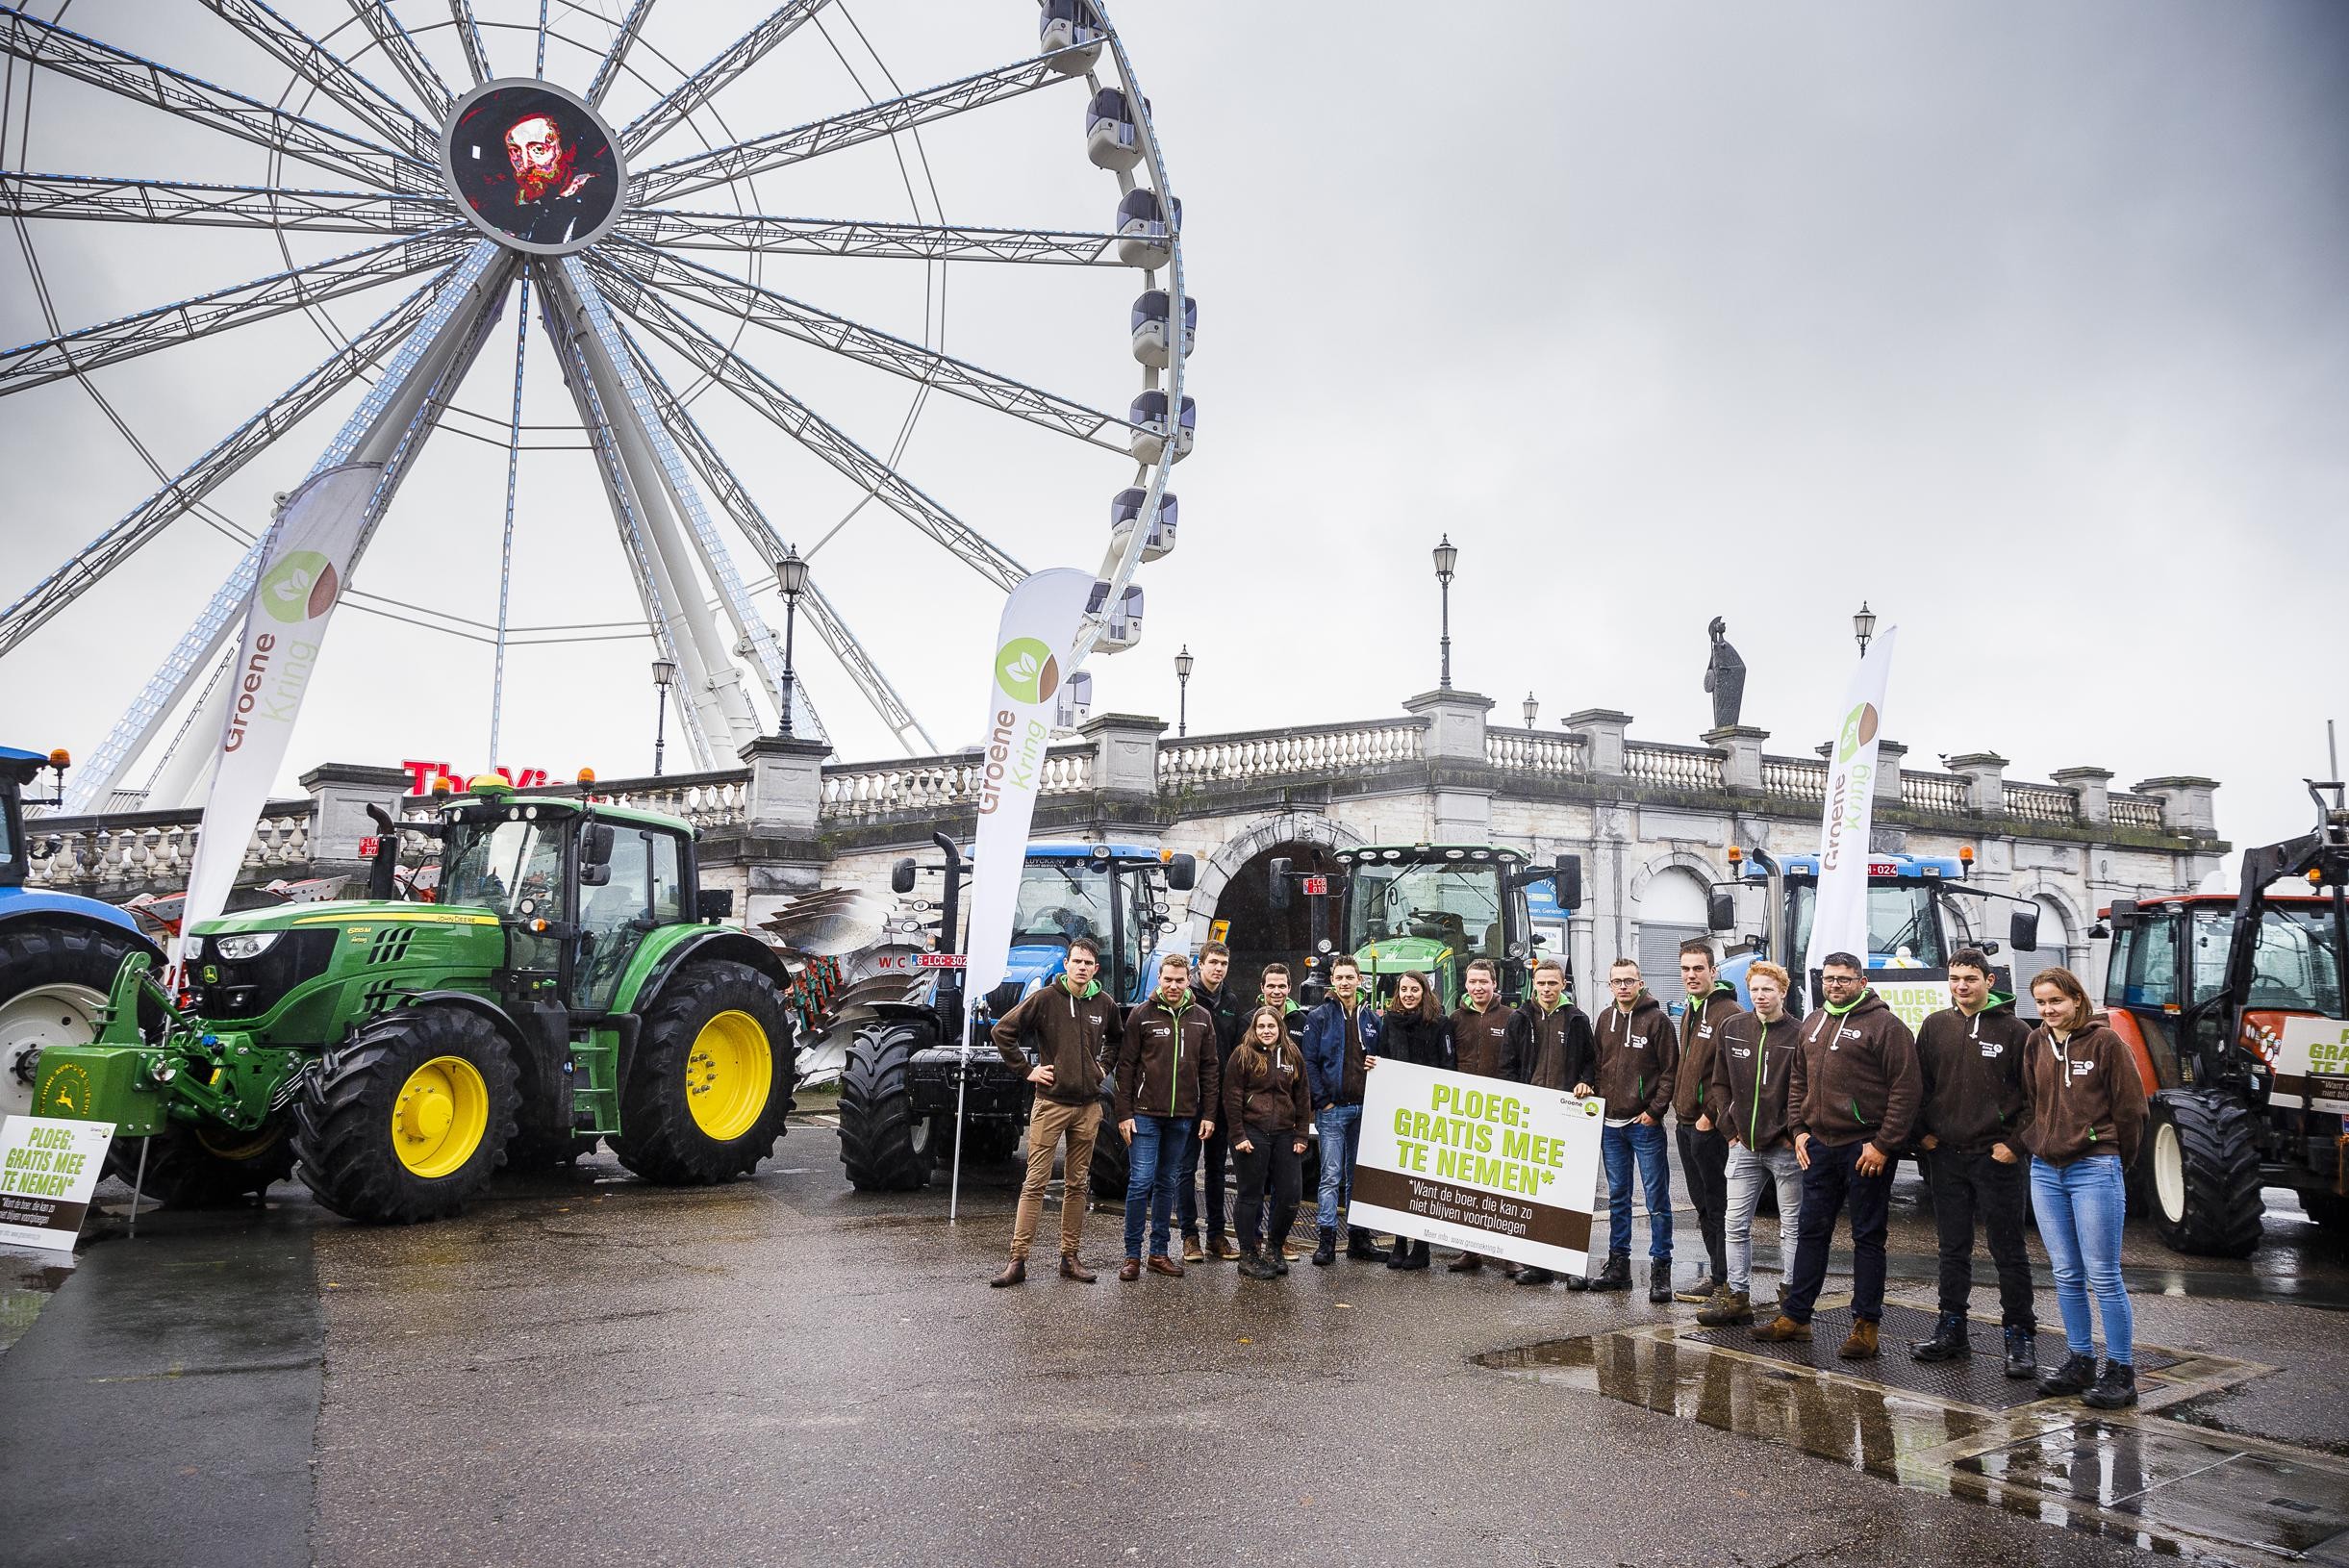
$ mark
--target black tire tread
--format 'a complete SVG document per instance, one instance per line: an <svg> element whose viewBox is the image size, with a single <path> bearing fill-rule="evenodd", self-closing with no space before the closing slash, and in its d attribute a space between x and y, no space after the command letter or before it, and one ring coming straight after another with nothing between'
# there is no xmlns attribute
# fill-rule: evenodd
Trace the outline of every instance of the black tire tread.
<svg viewBox="0 0 2349 1568"><path fill-rule="evenodd" d="M139 1139L117 1139L107 1154L106 1171L127 1184L136 1184L142 1199L153 1199L166 1208L189 1210L239 1206L248 1198L265 1195L269 1185L291 1176L294 1163L289 1118L280 1117L274 1124L278 1136L263 1152L245 1159L228 1159L204 1147L193 1128L178 1124L146 1139L144 1171L140 1172Z"/></svg>
<svg viewBox="0 0 2349 1568"><path fill-rule="evenodd" d="M2171 1249L2191 1254L2240 1258L2254 1252L2262 1237L2260 1160L2253 1111L2229 1094L2173 1089L2156 1097L2152 1123L2146 1127L2145 1190L2151 1199L2155 1193L2150 1160L2158 1123L2164 1116L2175 1125L2180 1142L2185 1196L2185 1214L2174 1226L2162 1213L2157 1197L2149 1206L2157 1228Z"/></svg>
<svg viewBox="0 0 2349 1568"><path fill-rule="evenodd" d="M688 964L671 978L643 1017L637 1050L621 1094L620 1132L608 1141L622 1165L646 1180L666 1185L709 1185L753 1171L784 1134L793 1101L794 1038L786 998L772 979L750 966L727 960L707 959ZM774 1075L768 1101L752 1127L734 1140L721 1143L701 1132L683 1091L686 1058L704 1022L732 1008L752 1014L767 1030Z"/></svg>
<svg viewBox="0 0 2349 1568"><path fill-rule="evenodd" d="M323 1205L347 1218L366 1223L406 1224L449 1217L485 1188L516 1130L518 1101L518 1070L502 1038L486 1019L454 1007L429 1006L378 1015L364 1022L317 1069L304 1075L292 1107L295 1172ZM401 1084L425 1060L449 1054L465 1056L481 1070L491 1100L483 1149L464 1169L429 1182L411 1176L400 1164L389 1142L390 1109Z"/></svg>
<svg viewBox="0 0 2349 1568"><path fill-rule="evenodd" d="M840 1155L852 1186L859 1191L911 1192L928 1184L932 1161L929 1151L916 1142L917 1122L911 1105L910 1057L930 1042L929 1032L917 1023L891 1019L861 1029L848 1047L840 1088Z"/></svg>
<svg viewBox="0 0 2349 1568"><path fill-rule="evenodd" d="M102 994L109 993L124 958L134 950L146 950L146 945L127 930L68 923L49 923L37 915L13 919L0 927L0 1002L39 986L64 983L86 986ZM160 1013L151 1001L141 998L141 1023L160 1024Z"/></svg>

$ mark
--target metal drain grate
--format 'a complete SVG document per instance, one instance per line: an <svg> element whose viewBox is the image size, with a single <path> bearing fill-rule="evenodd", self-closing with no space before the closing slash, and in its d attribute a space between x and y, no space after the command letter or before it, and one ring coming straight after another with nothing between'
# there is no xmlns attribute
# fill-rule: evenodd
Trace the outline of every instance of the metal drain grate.
<svg viewBox="0 0 2349 1568"><path fill-rule="evenodd" d="M1975 1322L1970 1326L1975 1353L1971 1360L1922 1364L1909 1357L1908 1342L1929 1337L1937 1320L1932 1313L1887 1302L1880 1327L1880 1356L1874 1361L1844 1362L1835 1352L1851 1329L1851 1308L1822 1309L1813 1315L1811 1342L1782 1344L1755 1341L1750 1327L1683 1329L1675 1336L1681 1342L1733 1349L1767 1359L1865 1378L1890 1387L1991 1409L2010 1408L2040 1398L2033 1381L2003 1377L2003 1339L1997 1327ZM2036 1344L2041 1367L2058 1366L2067 1353L2061 1332L2041 1331ZM2140 1374L2175 1365L2178 1358L2137 1349L2135 1365ZM1756 1323L1767 1321L1767 1310L1757 1309Z"/></svg>

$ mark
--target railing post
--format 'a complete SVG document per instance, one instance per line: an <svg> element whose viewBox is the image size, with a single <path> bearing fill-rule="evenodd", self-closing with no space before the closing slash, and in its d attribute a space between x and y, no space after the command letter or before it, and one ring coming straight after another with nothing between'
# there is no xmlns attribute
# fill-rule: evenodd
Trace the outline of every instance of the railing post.
<svg viewBox="0 0 2349 1568"><path fill-rule="evenodd" d="M1760 793L1762 789L1762 745L1769 737L1769 732L1749 726L1734 725L1705 732L1701 739L1722 754L1723 784L1727 790L1749 793Z"/></svg>
<svg viewBox="0 0 2349 1568"><path fill-rule="evenodd" d="M1909 748L1905 744L1880 739L1878 743L1878 759L1874 792L1875 803L1880 806L1899 806L1902 801L1902 765Z"/></svg>
<svg viewBox="0 0 2349 1568"><path fill-rule="evenodd" d="M1077 728L1094 747L1093 789L1101 794L1131 797L1155 795L1157 788L1157 743L1167 726L1162 719L1125 714L1106 714L1092 718Z"/></svg>
<svg viewBox="0 0 2349 1568"><path fill-rule="evenodd" d="M2004 787L2004 771L2009 760L1986 751L1951 757L1948 761L1949 771L1968 779L1968 804L1975 812L1987 815L2003 814L2006 809Z"/></svg>
<svg viewBox="0 0 2349 1568"><path fill-rule="evenodd" d="M2110 822L2109 782L2114 775L2111 771L2089 766L2059 769L2052 774L2053 781L2072 791L2076 797L2079 821L2102 824Z"/></svg>
<svg viewBox="0 0 2349 1568"><path fill-rule="evenodd" d="M816 837L821 798L821 765L830 748L829 742L762 735L748 743L737 753L750 768L745 801L745 827L751 837L810 841Z"/></svg>
<svg viewBox="0 0 2349 1568"><path fill-rule="evenodd" d="M2218 780L2193 775L2175 775L2141 780L2133 792L2160 799L2164 824L2173 830L2202 837L2216 837L2213 792L2220 786Z"/></svg>
<svg viewBox="0 0 2349 1568"><path fill-rule="evenodd" d="M1620 776L1625 772L1626 732L1633 717L1619 711L1593 708L1568 715L1564 722L1567 730L1579 736L1583 742L1585 769L1592 774L1603 776Z"/></svg>
<svg viewBox="0 0 2349 1568"><path fill-rule="evenodd" d="M330 874L332 871L355 869L363 860L361 840L373 837L380 831L366 810L370 804L382 807L396 820L411 780L407 770L327 763L300 775L299 783L313 797L308 855L316 875Z"/></svg>
<svg viewBox="0 0 2349 1568"><path fill-rule="evenodd" d="M1424 721L1423 753L1431 772L1440 775L1446 770L1471 766L1481 772L1489 768L1486 742L1487 715L1494 704L1491 698L1474 693L1439 689L1404 700L1404 710ZM1481 843L1491 838L1491 790L1444 780L1439 776L1431 790L1430 831L1436 842Z"/></svg>

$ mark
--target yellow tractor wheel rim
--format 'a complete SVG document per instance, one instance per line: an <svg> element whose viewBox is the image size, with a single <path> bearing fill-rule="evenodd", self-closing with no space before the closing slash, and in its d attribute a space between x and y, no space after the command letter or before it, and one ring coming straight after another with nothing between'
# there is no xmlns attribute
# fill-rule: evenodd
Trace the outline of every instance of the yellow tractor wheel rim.
<svg viewBox="0 0 2349 1568"><path fill-rule="evenodd" d="M196 1129L196 1141L206 1151L218 1158L234 1161L249 1160L269 1151L283 1134L277 1126L267 1126L247 1136L232 1131L217 1131L203 1126Z"/></svg>
<svg viewBox="0 0 2349 1568"><path fill-rule="evenodd" d="M489 1098L485 1081L475 1065L458 1056L446 1055L429 1060L415 1071L401 1087L392 1114L392 1146L401 1164L411 1175L427 1179L444 1177L462 1169L477 1151L488 1129Z"/></svg>
<svg viewBox="0 0 2349 1568"><path fill-rule="evenodd" d="M728 1010L713 1017L700 1028L685 1065L688 1104L696 1125L706 1136L720 1142L733 1141L750 1130L765 1110L771 1087L772 1054L766 1031L756 1019L740 1010Z"/></svg>

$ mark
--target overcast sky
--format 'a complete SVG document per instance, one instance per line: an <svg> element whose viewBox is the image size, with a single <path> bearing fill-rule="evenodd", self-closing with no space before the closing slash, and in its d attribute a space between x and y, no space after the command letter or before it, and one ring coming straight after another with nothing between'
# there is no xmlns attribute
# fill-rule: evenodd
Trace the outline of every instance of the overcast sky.
<svg viewBox="0 0 2349 1568"><path fill-rule="evenodd" d="M1634 738L1691 743L1708 724L1705 624L1719 613L1750 667L1745 718L1795 755L1823 739L1854 655L1849 618L1861 599L1903 633L1885 729L1916 765L1990 748L2027 779L2071 765L2218 777L2221 831L2245 844L2305 831L2328 716L2348 722L2338 607L2349 594L2349 9L2333 0L1409 6L1127 0L1116 9L1164 138L1200 313L1198 454L1180 467L1181 547L1149 568L1143 645L1095 663L1097 709L1175 715L1174 649L1190 645L1193 732L1386 715L1435 680L1435 538L1456 544L1454 680L1496 698L1507 723L1530 689L1546 727L1583 706L1629 711ZM936 202L957 223L1106 227L1116 190L1081 154L1081 89L1059 88L933 128L905 159L881 143L688 202L805 216L902 218ZM796 296L914 337L942 314L949 350L1101 407L1122 407L1140 382L1124 339L1135 273L957 265L938 283L914 263L769 258L761 276ZM0 741L89 752L239 553L224 532L190 517L0 665ZM1029 0L852 0L789 43L649 161L977 70L1032 51ZM903 523L869 505L815 557L817 574L944 746L969 740L999 595ZM490 651L484 645L350 611L340 615L286 779L319 760L487 762ZM937 396L903 445L902 470L1029 567L1095 564L1128 464ZM512 315L355 577L361 590L484 623L496 620ZM84 388L63 382L14 395L0 421L0 597L13 598L158 483ZM99 371L91 380L161 465L174 471L405 291L393 287ZM512 624L626 621L636 597L543 337L532 329ZM651 763L650 646L640 637L519 649L510 660L502 761L626 775ZM62 325L106 319L282 267L274 237L50 222L24 226ZM263 153L51 76L10 79L8 167L269 183ZM770 513L804 547L855 508L853 492L719 392L695 405ZM198 8L77 0L67 24L274 101L287 79ZM872 447L894 446L912 388L751 330L743 352ZM346 397L214 497L226 525L257 529L349 409ZM662 0L639 63L658 85L719 49L755 10ZM891 755L890 737L802 627L803 672L845 758ZM47 335L21 245L0 235L0 339ZM355 51L345 9L309 0L290 13ZM529 34L492 27L493 65L527 75ZM286 243L295 262L358 248L364 238L304 235ZM558 40L547 74L582 88L590 57ZM560 29L590 42L609 28L559 3ZM463 69L445 25L423 38L450 77ZM625 121L654 91L631 81L611 101Z"/></svg>

